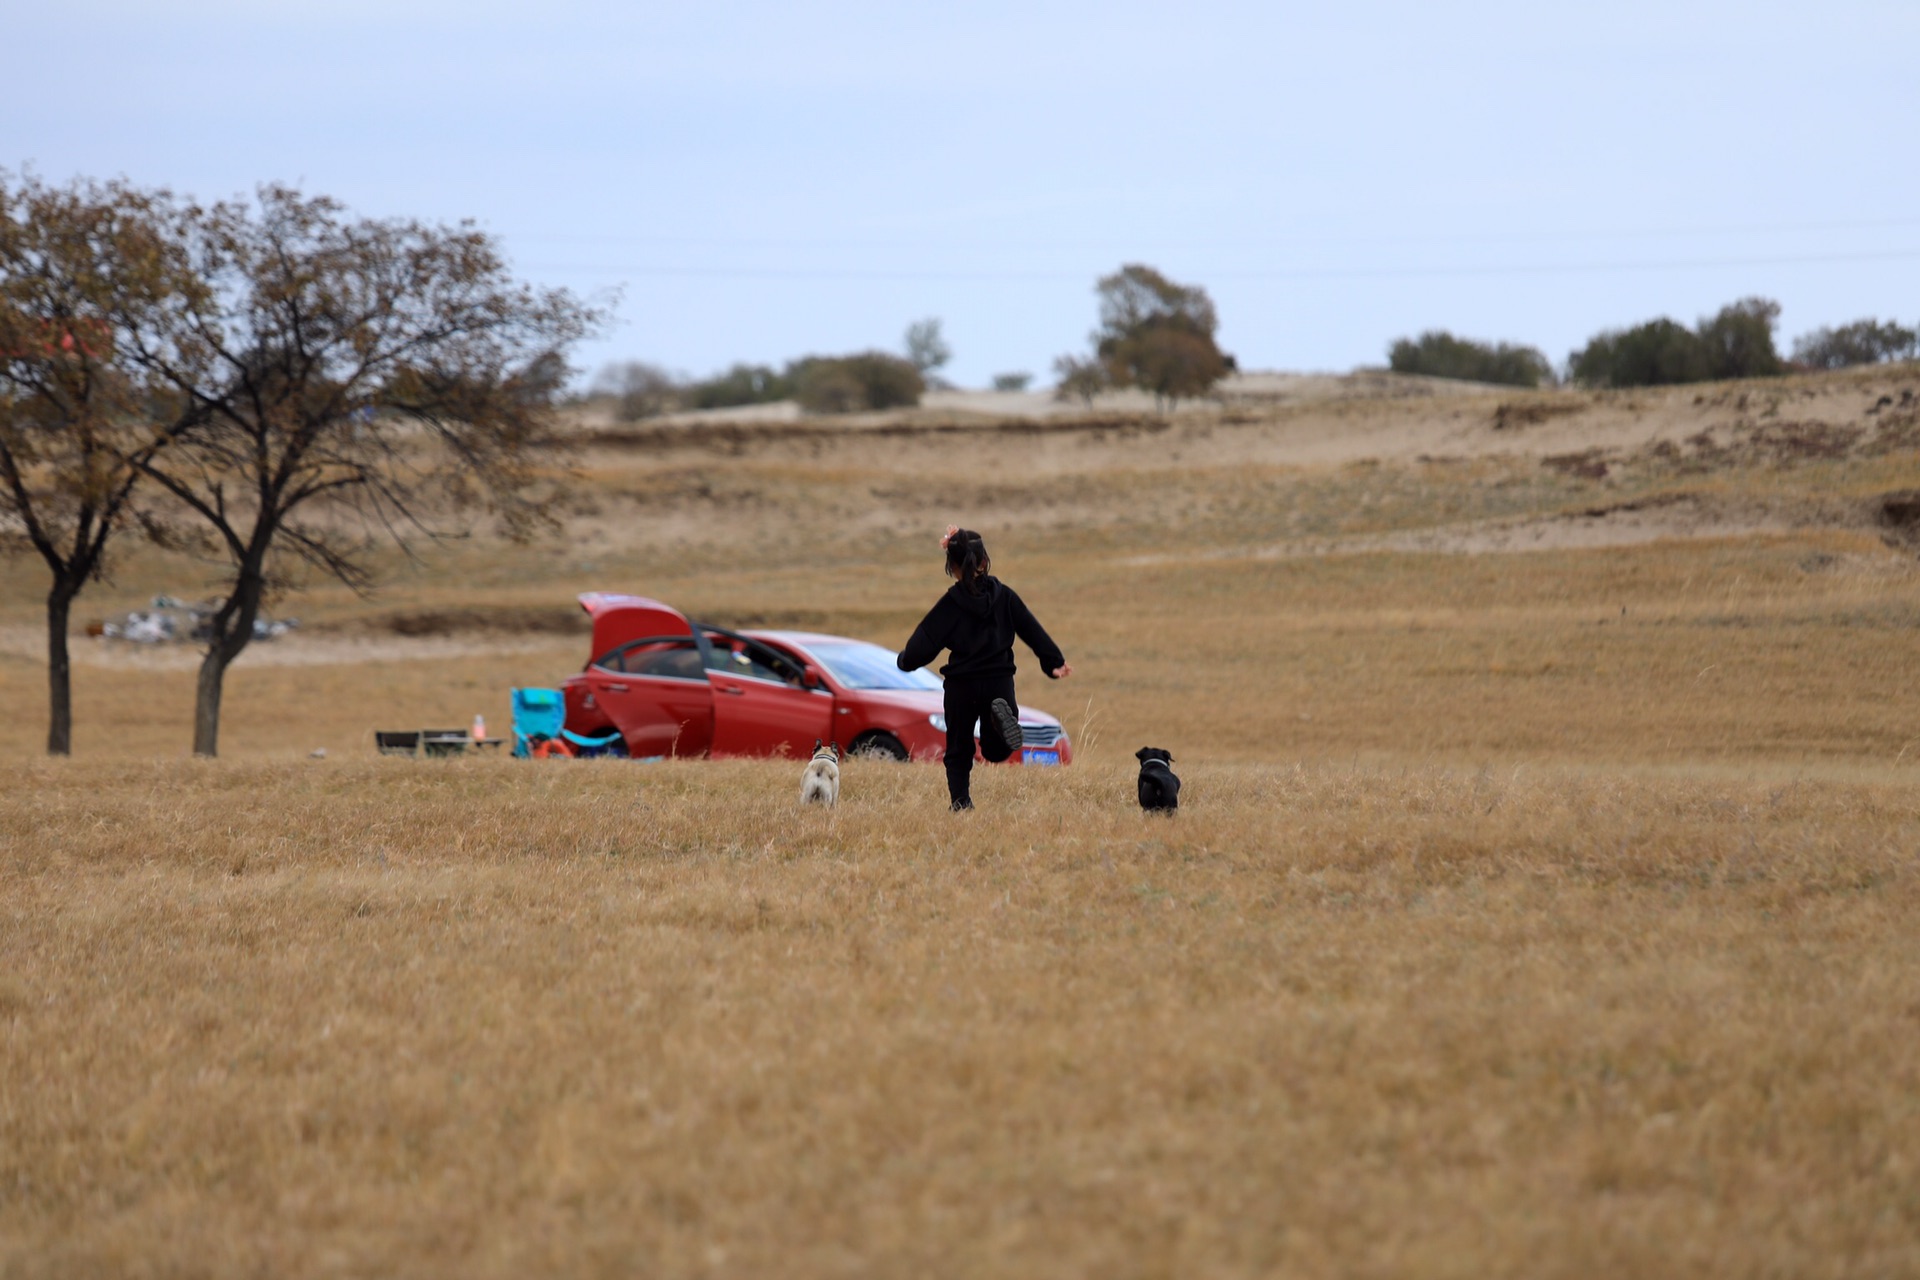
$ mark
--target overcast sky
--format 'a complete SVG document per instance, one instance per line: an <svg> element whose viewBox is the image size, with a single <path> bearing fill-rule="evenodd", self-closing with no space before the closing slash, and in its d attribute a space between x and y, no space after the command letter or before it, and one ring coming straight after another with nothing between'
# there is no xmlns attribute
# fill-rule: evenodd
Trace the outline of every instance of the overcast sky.
<svg viewBox="0 0 1920 1280"><path fill-rule="evenodd" d="M1022 369L1046 379L1054 356L1086 347L1097 276L1138 260L1211 291L1224 344L1248 368L1307 370L1382 363L1391 339L1432 327L1538 345L1557 362L1595 331L1666 314L1689 323L1735 297L1762 293L1784 304L1783 337L1865 316L1920 321L1919 6L1913 0L1537 3L1348 0L1343 4L1127 3L489 3L484 0L120 0L11 1L0 51L0 166L50 179L119 176L211 200L275 179L340 198L363 215L475 220L498 237L523 278L620 298L609 333L577 354L583 366L641 358L687 373L871 347L897 349L909 321L942 318L963 386Z"/></svg>

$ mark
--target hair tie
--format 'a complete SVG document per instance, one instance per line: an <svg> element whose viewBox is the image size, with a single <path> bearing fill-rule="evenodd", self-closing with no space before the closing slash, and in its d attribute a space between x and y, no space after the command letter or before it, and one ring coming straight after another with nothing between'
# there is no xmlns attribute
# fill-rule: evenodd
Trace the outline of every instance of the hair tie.
<svg viewBox="0 0 1920 1280"><path fill-rule="evenodd" d="M955 525L949 525L941 538L940 543L943 550L948 549L953 539L960 531L959 526Z"/></svg>

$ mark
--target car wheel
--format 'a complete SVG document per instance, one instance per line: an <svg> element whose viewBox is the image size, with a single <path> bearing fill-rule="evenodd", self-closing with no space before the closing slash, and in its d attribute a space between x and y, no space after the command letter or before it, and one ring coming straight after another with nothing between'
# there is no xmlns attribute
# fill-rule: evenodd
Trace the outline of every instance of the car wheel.
<svg viewBox="0 0 1920 1280"><path fill-rule="evenodd" d="M850 746L848 754L880 760L903 762L909 760L909 753L899 740L889 733L874 731L859 736Z"/></svg>

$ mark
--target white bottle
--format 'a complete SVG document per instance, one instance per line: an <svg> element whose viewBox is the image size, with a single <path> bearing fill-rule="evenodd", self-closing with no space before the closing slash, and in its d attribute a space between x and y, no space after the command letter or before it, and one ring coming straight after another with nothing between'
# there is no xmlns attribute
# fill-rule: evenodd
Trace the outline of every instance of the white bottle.
<svg viewBox="0 0 1920 1280"><path fill-rule="evenodd" d="M475 742L485 741L486 737L486 727L483 714L475 713L472 729L472 736Z"/></svg>

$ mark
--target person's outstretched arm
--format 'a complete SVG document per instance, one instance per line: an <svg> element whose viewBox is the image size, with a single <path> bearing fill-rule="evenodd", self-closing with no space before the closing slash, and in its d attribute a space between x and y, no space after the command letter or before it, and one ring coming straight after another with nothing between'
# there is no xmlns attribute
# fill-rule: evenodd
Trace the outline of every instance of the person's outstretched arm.
<svg viewBox="0 0 1920 1280"><path fill-rule="evenodd" d="M953 613L944 595L922 620L897 657L896 666L903 671L916 670L931 663L946 645L954 621Z"/></svg>
<svg viewBox="0 0 1920 1280"><path fill-rule="evenodd" d="M1071 674L1071 670L1059 648L1017 594L1012 592L1012 614L1016 635L1028 645L1039 659L1043 670L1051 679Z"/></svg>

